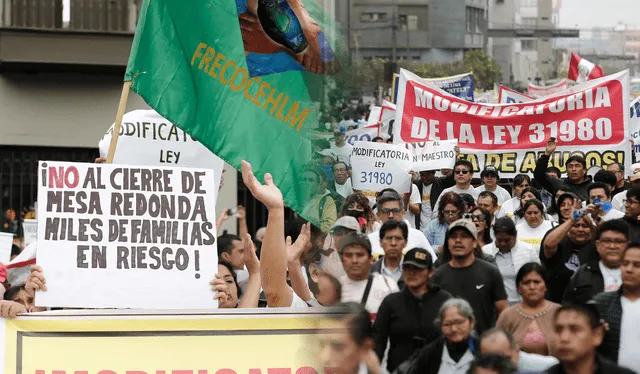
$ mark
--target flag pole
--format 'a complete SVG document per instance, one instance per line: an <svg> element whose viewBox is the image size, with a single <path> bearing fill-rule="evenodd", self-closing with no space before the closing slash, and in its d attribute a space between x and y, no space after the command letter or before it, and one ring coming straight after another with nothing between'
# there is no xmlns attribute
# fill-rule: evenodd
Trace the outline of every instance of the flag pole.
<svg viewBox="0 0 640 374"><path fill-rule="evenodd" d="M131 87L132 81L124 82L120 100L117 112L116 120L114 126L107 157L107 163L111 164L113 161L121 127L122 122L128 99L129 92Z"/></svg>

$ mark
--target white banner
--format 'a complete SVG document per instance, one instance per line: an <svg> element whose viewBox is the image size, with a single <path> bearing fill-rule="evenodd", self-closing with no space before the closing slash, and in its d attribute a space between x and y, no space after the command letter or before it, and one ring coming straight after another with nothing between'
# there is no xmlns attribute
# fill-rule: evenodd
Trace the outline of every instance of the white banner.
<svg viewBox="0 0 640 374"><path fill-rule="evenodd" d="M367 125L373 125L378 123L380 117L381 111L382 108L379 106L375 106L375 105L370 108L370 111L369 116L367 120Z"/></svg>
<svg viewBox="0 0 640 374"><path fill-rule="evenodd" d="M345 137L346 142L352 145L359 141L372 141L373 138L377 137L380 132L380 125L373 125L349 131L346 132Z"/></svg>
<svg viewBox="0 0 640 374"><path fill-rule="evenodd" d="M411 171L412 159L408 149L395 145L383 143L365 142L356 142L352 151L351 159L352 171L352 181L354 190L365 190L377 192L390 187L400 193L406 193L410 192L411 180L410 169Z"/></svg>
<svg viewBox="0 0 640 374"><path fill-rule="evenodd" d="M37 306L55 307L106 308L194 309L218 307L208 284L217 270L216 228L215 203L218 189L211 169L125 167L121 165L41 161L39 167L37 264L42 267L48 290L36 295Z"/></svg>
<svg viewBox="0 0 640 374"><path fill-rule="evenodd" d="M503 86L500 86L499 93L499 97L498 104L505 104L522 103L534 100L534 98L518 92Z"/></svg>
<svg viewBox="0 0 640 374"><path fill-rule="evenodd" d="M23 221L24 243L24 247L26 247L37 240L37 220L31 219L26 219Z"/></svg>
<svg viewBox="0 0 640 374"><path fill-rule="evenodd" d="M475 93L475 102L478 103L495 103L494 91L485 91L487 92Z"/></svg>
<svg viewBox="0 0 640 374"><path fill-rule="evenodd" d="M216 186L220 185L224 161L214 154L199 142L153 110L135 110L124 114L113 162L115 164L161 167L168 166L213 169L214 173ZM114 125L113 124L99 142L99 149L101 157L107 157Z"/></svg>
<svg viewBox="0 0 640 374"><path fill-rule="evenodd" d="M519 173L529 173L534 171L537 160L550 137L558 138L558 147L550 159L550 164L564 172L566 159L573 155L584 157L588 166L602 166L615 162L621 163L628 169L631 164L629 141L629 89L628 70L593 80L559 93L527 103L494 105L469 103L454 97L434 87L416 75L403 69L401 73L394 133L394 143L458 139L462 156L472 163L475 172L479 172L487 166L494 166L503 177L512 177Z"/></svg>
<svg viewBox="0 0 640 374"><path fill-rule="evenodd" d="M631 137L634 141L634 151L636 156L636 160L640 160L640 96L634 99L630 104L630 124L629 128ZM633 174L628 172L625 174Z"/></svg>
<svg viewBox="0 0 640 374"><path fill-rule="evenodd" d="M562 80L554 84L546 86L538 86L529 82L528 91L528 96L535 98L539 98L555 94L564 90L568 89L568 84L566 79L562 79Z"/></svg>
<svg viewBox="0 0 640 374"><path fill-rule="evenodd" d="M4 264L8 264L10 261L10 256L13 244L14 235L10 233L0 232L0 263Z"/></svg>
<svg viewBox="0 0 640 374"><path fill-rule="evenodd" d="M418 172L422 171L446 169L453 169L456 159L455 147L457 146L458 142L455 138L454 140L438 141L439 140L414 143L406 143L406 147L409 149L412 156L412 170Z"/></svg>
<svg viewBox="0 0 640 374"><path fill-rule="evenodd" d="M382 124L380 131L380 137L386 140L391 137L390 128L392 123L395 119L395 114L396 106L392 103L384 100L381 110L380 117L380 121Z"/></svg>

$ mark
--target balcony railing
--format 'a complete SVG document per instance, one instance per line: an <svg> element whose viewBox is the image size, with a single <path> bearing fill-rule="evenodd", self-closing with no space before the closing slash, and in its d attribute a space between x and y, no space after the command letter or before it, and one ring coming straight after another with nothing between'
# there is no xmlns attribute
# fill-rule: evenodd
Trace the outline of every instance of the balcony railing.
<svg viewBox="0 0 640 374"><path fill-rule="evenodd" d="M11 28L78 31L93 32L132 33L134 32L142 0L69 0L65 3L61 0L0 0L0 27ZM65 9L64 3L68 4L69 9Z"/></svg>

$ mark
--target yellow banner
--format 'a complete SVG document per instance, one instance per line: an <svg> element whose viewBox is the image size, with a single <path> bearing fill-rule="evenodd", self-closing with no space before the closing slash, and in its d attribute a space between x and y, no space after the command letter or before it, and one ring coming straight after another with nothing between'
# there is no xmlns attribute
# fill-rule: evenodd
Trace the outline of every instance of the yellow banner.
<svg viewBox="0 0 640 374"><path fill-rule="evenodd" d="M319 333L329 331L318 329L328 315L311 312L293 315L281 311L267 310L262 314L248 314L241 310L223 314L166 314L152 313L124 314L120 311L87 311L82 314L68 312L33 314L13 320L2 320L5 338L4 374L241 374L315 374L324 372L319 361Z"/></svg>

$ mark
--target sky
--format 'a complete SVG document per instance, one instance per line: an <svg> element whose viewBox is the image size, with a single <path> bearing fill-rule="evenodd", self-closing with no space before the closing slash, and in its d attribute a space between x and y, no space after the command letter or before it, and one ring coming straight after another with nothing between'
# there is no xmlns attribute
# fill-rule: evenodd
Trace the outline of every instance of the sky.
<svg viewBox="0 0 640 374"><path fill-rule="evenodd" d="M561 27L576 27L580 28L605 27L613 27L620 21L631 26L640 27L640 19L637 11L640 0L562 0L562 6L559 17Z"/></svg>

